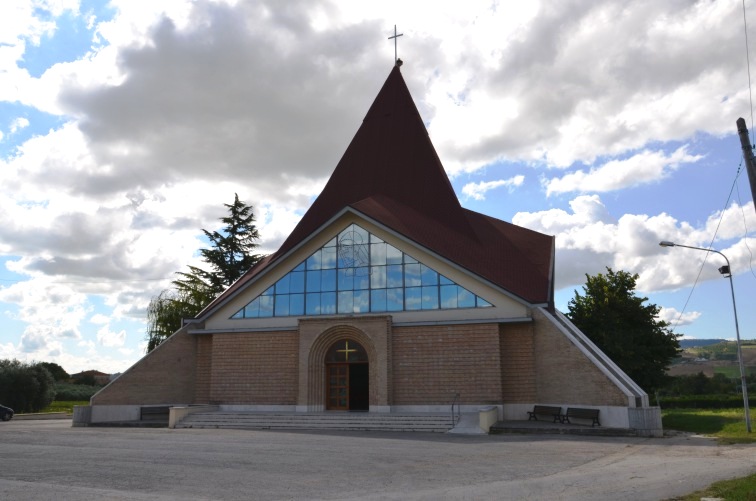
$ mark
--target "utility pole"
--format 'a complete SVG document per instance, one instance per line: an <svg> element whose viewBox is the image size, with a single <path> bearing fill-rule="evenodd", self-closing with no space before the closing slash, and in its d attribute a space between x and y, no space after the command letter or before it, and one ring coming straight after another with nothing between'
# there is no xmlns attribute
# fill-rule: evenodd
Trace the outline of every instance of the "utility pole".
<svg viewBox="0 0 756 501"><path fill-rule="evenodd" d="M743 156L745 163L750 185L755 210L756 208L756 161L750 141L748 131L745 120L741 117L736 122L743 152Z"/></svg>

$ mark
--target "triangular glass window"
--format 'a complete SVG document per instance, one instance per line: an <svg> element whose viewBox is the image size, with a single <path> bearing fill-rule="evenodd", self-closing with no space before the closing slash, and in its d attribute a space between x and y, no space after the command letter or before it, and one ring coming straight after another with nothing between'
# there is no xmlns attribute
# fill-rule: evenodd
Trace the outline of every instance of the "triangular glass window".
<svg viewBox="0 0 756 501"><path fill-rule="evenodd" d="M352 224L256 298L234 314L232 318L252 318L323 315L492 307L490 303L450 280L436 271L368 232L356 224Z"/></svg>

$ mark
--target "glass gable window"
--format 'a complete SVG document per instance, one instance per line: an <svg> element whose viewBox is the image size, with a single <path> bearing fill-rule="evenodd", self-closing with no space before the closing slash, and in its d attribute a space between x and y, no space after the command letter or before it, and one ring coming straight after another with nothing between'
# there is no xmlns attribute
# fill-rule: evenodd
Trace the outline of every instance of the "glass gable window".
<svg viewBox="0 0 756 501"><path fill-rule="evenodd" d="M422 263L353 223L301 263L258 297L234 314L232 318L254 318L345 314L491 307L491 304Z"/></svg>

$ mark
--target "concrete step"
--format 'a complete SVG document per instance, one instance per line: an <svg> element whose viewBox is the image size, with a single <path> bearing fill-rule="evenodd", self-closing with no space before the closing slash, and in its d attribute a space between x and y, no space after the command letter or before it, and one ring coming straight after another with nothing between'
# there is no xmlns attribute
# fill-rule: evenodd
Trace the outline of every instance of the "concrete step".
<svg viewBox="0 0 756 501"><path fill-rule="evenodd" d="M222 428L247 429L328 430L379 431L407 431L444 433L452 428L451 416L432 414L394 414L344 413L263 413L218 411L216 412L202 412L189 415L175 426L179 428Z"/></svg>

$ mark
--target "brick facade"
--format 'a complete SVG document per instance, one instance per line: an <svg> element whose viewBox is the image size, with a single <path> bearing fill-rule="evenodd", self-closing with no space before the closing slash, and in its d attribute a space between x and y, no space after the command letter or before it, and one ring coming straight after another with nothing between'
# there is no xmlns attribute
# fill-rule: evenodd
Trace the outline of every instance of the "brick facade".
<svg viewBox="0 0 756 501"><path fill-rule="evenodd" d="M392 366L394 393L393 405L424 405L445 404L452 401L455 394L459 394L459 402L465 404L500 403L502 390L501 383L501 367L499 355L499 332L497 324L475 324L471 325L447 325L412 327L394 327L393 332Z"/></svg>
<svg viewBox="0 0 756 501"><path fill-rule="evenodd" d="M185 327L170 337L102 390L92 397L91 405L122 405L179 404L193 403L195 394L196 354L196 338L188 333Z"/></svg>
<svg viewBox="0 0 756 501"><path fill-rule="evenodd" d="M603 406L608 405L627 406L627 396L551 321L535 308L532 322L464 324L394 327L390 315L300 319L298 330L201 334L189 334L185 328L175 334L94 397L92 405L144 405L206 403L234 405L271 405L296 406L301 410L323 410L325 403L325 354L334 342L344 339L354 340L365 348L369 359L369 400L371 408L398 406L446 405L458 394L460 404L515 404L548 403Z"/></svg>
<svg viewBox="0 0 756 501"><path fill-rule="evenodd" d="M569 402L573 405L607 405L628 406L627 396L595 365L551 322L538 311L534 309L535 329L534 343L535 359L535 368L537 375L537 402L544 403Z"/></svg>
<svg viewBox="0 0 756 501"><path fill-rule="evenodd" d="M296 331L260 332L219 334L213 336L210 403L235 404L295 405L297 397L298 335Z"/></svg>
<svg viewBox="0 0 756 501"><path fill-rule="evenodd" d="M500 356L502 368L501 374L502 398L503 403L528 403L537 401L536 397L537 391L537 376L535 362L534 339L535 331L533 323L511 324L500 324Z"/></svg>
<svg viewBox="0 0 756 501"><path fill-rule="evenodd" d="M209 404L211 399L211 378L213 335L197 336L197 364L195 384L195 396L194 403Z"/></svg>

